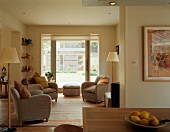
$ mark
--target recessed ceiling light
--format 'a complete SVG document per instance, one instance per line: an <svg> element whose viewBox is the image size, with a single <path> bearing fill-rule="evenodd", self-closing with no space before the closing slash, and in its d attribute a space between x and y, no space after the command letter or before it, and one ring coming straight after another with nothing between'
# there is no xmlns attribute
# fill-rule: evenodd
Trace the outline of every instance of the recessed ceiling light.
<svg viewBox="0 0 170 132"><path fill-rule="evenodd" d="M110 2L108 3L112 6L116 5L116 2Z"/></svg>

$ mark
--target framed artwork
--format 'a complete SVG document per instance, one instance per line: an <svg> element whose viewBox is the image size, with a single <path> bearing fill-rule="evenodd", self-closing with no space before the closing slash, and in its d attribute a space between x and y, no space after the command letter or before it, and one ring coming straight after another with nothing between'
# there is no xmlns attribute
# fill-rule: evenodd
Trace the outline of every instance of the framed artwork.
<svg viewBox="0 0 170 132"><path fill-rule="evenodd" d="M144 81L170 81L170 27L162 26L145 26L144 29Z"/></svg>
<svg viewBox="0 0 170 132"><path fill-rule="evenodd" d="M116 46L116 51L119 56L119 45Z"/></svg>

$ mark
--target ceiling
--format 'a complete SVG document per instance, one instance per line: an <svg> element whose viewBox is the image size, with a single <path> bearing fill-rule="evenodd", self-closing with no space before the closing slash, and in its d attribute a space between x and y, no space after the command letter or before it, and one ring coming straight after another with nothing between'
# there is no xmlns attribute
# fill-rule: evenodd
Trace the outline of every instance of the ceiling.
<svg viewBox="0 0 170 132"><path fill-rule="evenodd" d="M111 0L0 0L0 10L15 18L24 24L29 25L76 25L80 26L85 25L114 25L118 24L119 20L119 6L123 6L138 5L142 6L143 5L169 5L169 0L114 0L117 4L117 6L109 6L108 2L111 2Z"/></svg>
<svg viewBox="0 0 170 132"><path fill-rule="evenodd" d="M9 15L15 18L21 22L27 25L114 25L118 23L119 19L119 7L101 6L82 6L82 0L0 0L0 9Z"/></svg>

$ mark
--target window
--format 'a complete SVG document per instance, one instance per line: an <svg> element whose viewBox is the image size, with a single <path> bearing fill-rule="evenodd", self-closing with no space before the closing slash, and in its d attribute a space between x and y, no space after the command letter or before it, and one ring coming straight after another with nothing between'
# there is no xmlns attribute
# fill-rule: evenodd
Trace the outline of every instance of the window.
<svg viewBox="0 0 170 132"><path fill-rule="evenodd" d="M98 74L99 64L99 57L98 53L99 49L99 43L98 36L94 37L95 36L89 37L91 36L60 36L42 35L42 62L43 66L41 71L44 76L45 72L50 71L54 73L55 75L55 79L60 88L64 84L70 82L81 83L86 80L87 81L92 80L90 81L94 81L94 80ZM90 57L87 57L87 53L88 55Z"/></svg>

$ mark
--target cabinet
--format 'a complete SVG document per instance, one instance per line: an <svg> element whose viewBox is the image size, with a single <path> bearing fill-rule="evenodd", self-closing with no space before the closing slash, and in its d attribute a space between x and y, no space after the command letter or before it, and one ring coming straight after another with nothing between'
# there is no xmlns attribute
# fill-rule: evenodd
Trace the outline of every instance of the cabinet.
<svg viewBox="0 0 170 132"><path fill-rule="evenodd" d="M111 83L111 97L112 107L116 107L119 108L120 106L120 83L118 82L114 82L116 83Z"/></svg>
<svg viewBox="0 0 170 132"><path fill-rule="evenodd" d="M27 47L33 46L32 41L33 40L29 39L22 38L22 44L20 45ZM32 57L27 53L23 53L21 57L21 59L28 61L29 60L34 58ZM32 67L27 65L23 66L22 65L22 70L20 71L25 72L32 72Z"/></svg>

